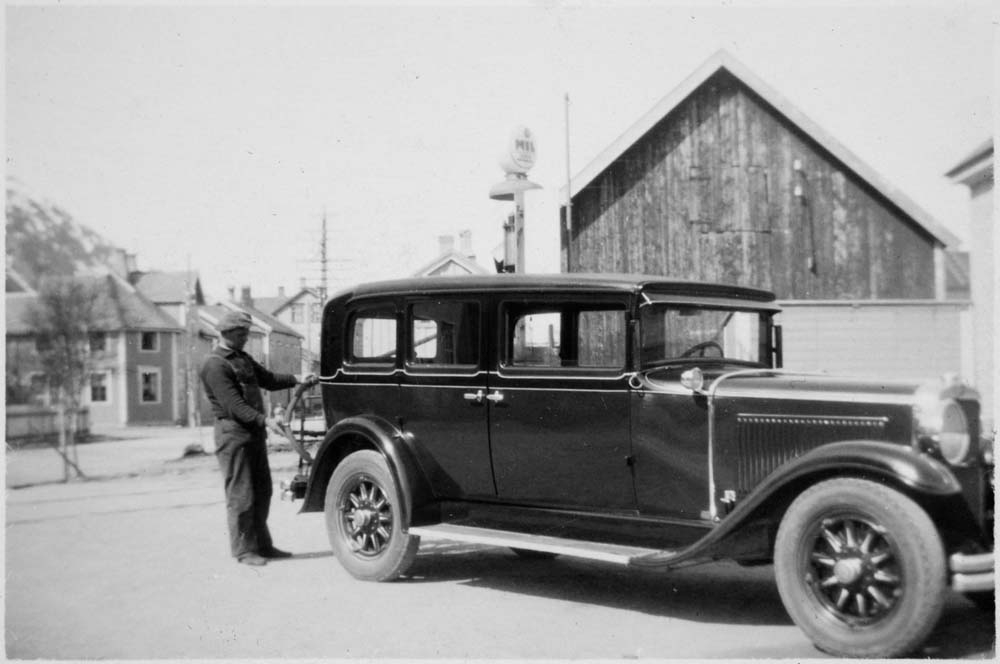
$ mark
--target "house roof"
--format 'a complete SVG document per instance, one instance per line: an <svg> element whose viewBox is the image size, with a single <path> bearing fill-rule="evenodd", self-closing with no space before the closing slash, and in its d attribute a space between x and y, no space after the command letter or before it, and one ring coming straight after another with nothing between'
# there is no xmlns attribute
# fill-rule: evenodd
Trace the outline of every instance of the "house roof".
<svg viewBox="0 0 1000 664"><path fill-rule="evenodd" d="M453 263L469 274L487 274L491 273L473 260L466 256L456 251L448 251L439 256L418 270L414 272L414 276L431 276L440 273L442 269L449 263Z"/></svg>
<svg viewBox="0 0 1000 664"><path fill-rule="evenodd" d="M197 303L204 303L199 277L197 273L192 271L152 271L138 274L133 281L135 287L154 303L186 303L190 300L189 294L193 288Z"/></svg>
<svg viewBox="0 0 1000 664"><path fill-rule="evenodd" d="M958 244L958 238L940 224L928 213L877 173L816 123L807 117L779 93L766 84L745 66L725 50L720 50L705 61L696 71L670 92L570 180L569 187L572 192L580 192L608 168L628 149L700 87L722 70L729 72L790 122L808 135L829 153L866 182L927 232L939 243L945 245ZM562 186L560 200L566 200L567 186Z"/></svg>
<svg viewBox="0 0 1000 664"><path fill-rule="evenodd" d="M127 282L114 274L73 277L74 281L93 289L96 294L94 329L106 331L134 330L180 332L182 328ZM6 321L8 334L32 334L35 330L31 321L32 311L37 305L40 296L25 294L11 294L6 297Z"/></svg>
<svg viewBox="0 0 1000 664"><path fill-rule="evenodd" d="M265 299L276 299L281 300L280 304L269 310L274 315L276 315L305 296L310 295L318 300L321 299L319 291L313 288L306 287L301 289L295 294L289 297L281 298L262 298ZM255 299L255 304L258 304L258 300Z"/></svg>
<svg viewBox="0 0 1000 664"><path fill-rule="evenodd" d="M992 157L994 153L994 146L993 139L991 138L982 143L945 174L948 177L956 181L962 182L975 177L981 171L992 167Z"/></svg>
<svg viewBox="0 0 1000 664"><path fill-rule="evenodd" d="M34 293L35 291L24 277L10 266L8 260L5 268L6 278L5 293Z"/></svg>
<svg viewBox="0 0 1000 664"><path fill-rule="evenodd" d="M253 320L252 329L256 329L295 337L300 339L304 338L301 334L275 317L256 308L231 302L208 306L198 308L201 313L205 313L212 324L216 324L219 318L229 311L243 311L249 314Z"/></svg>

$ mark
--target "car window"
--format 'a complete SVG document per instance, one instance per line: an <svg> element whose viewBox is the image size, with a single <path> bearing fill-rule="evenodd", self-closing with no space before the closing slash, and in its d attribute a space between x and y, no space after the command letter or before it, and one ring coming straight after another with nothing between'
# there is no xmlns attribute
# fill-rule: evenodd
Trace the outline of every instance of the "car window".
<svg viewBox="0 0 1000 664"><path fill-rule="evenodd" d="M563 305L509 306L507 314L507 367L578 367L582 368L619 369L624 366L626 354L626 323L624 306L608 305L604 308L584 308L575 302Z"/></svg>
<svg viewBox="0 0 1000 664"><path fill-rule="evenodd" d="M410 332L407 344L407 362L412 365L435 366L479 365L479 305L473 302L429 301L414 303L409 309Z"/></svg>
<svg viewBox="0 0 1000 664"><path fill-rule="evenodd" d="M348 336L351 340L348 361L362 363L394 364L396 355L397 331L396 314L390 304L379 307L359 310L350 317Z"/></svg>
<svg viewBox="0 0 1000 664"><path fill-rule="evenodd" d="M753 362L759 362L766 350L763 346L762 319L761 313L706 307L656 304L642 308L642 365L647 366L677 359L694 358L711 358Z"/></svg>

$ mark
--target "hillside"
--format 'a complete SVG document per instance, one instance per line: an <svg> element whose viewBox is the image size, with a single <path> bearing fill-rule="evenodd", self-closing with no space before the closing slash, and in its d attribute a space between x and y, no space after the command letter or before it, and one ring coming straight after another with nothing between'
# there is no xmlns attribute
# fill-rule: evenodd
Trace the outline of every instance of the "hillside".
<svg viewBox="0 0 1000 664"><path fill-rule="evenodd" d="M27 193L25 188L16 180L8 177L6 184L6 251L9 265L34 287L42 277L73 274L95 270L104 271L104 266L114 263L121 251L99 234L74 220L69 213L56 205Z"/></svg>

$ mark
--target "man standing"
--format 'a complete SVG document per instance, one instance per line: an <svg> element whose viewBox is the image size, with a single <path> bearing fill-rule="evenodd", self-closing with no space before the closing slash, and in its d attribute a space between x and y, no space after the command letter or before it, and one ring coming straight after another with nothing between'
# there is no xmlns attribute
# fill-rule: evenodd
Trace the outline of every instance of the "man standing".
<svg viewBox="0 0 1000 664"><path fill-rule="evenodd" d="M292 555L274 546L266 523L272 494L272 485L266 445L266 429L279 431L277 419L265 417L261 388L271 391L290 388L301 382L316 383L317 379L311 375L302 380L292 374L277 374L270 372L242 350L248 340L251 319L248 313L233 311L223 316L217 327L221 337L220 343L206 359L201 368L200 375L215 416L215 448L224 480L230 540L232 554L241 563L257 566L266 565L268 558L286 558Z"/></svg>

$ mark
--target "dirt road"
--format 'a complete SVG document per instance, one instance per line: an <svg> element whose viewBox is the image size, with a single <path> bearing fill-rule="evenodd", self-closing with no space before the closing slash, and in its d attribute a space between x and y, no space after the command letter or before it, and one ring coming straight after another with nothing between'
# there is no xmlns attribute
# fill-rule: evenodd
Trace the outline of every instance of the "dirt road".
<svg viewBox="0 0 1000 664"><path fill-rule="evenodd" d="M769 567L749 569L723 563L661 576L561 557L551 561L523 561L504 549L443 543L424 544L409 579L380 585L350 578L330 555L321 514L297 515L299 505L274 501L271 522L276 543L298 555L259 569L237 565L228 556L221 484L211 456L164 463L139 475L103 481L37 486L8 491L6 521L6 655L11 658L612 658L647 658L822 657L790 622L777 595ZM989 658L994 656L994 621L957 596L950 598L943 621L928 642L923 656ZM294 465L291 453L271 455L277 478Z"/></svg>

